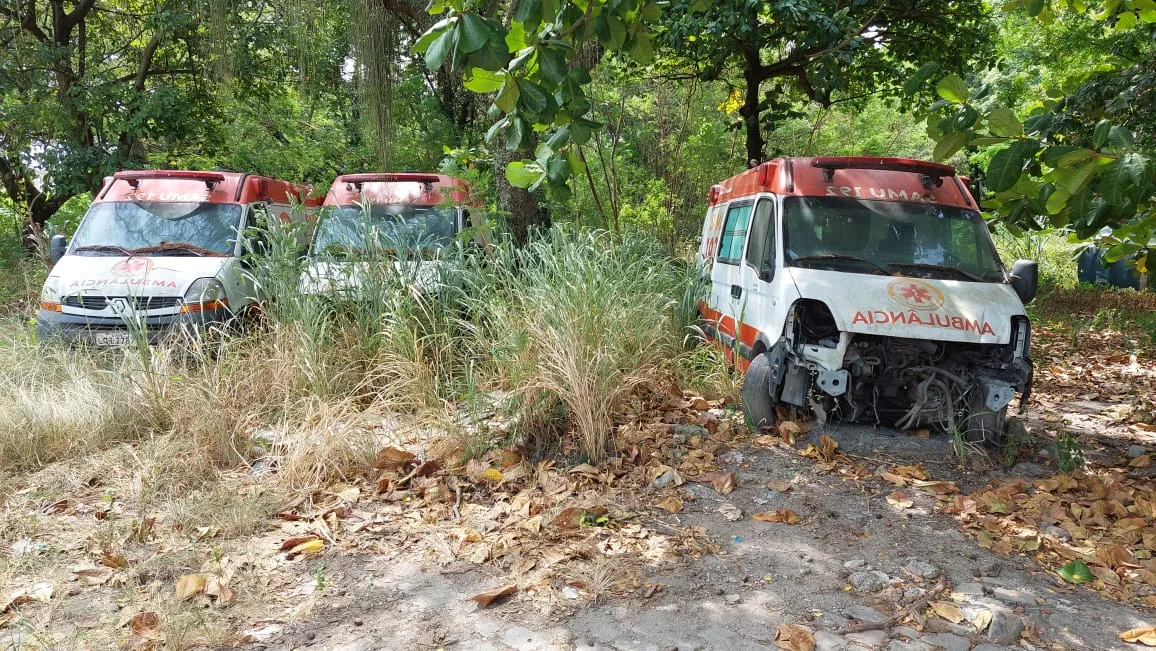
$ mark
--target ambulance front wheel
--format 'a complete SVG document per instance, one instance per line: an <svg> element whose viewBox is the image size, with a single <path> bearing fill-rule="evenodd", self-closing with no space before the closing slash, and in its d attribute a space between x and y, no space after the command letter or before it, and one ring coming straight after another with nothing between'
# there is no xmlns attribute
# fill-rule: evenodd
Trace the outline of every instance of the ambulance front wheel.
<svg viewBox="0 0 1156 651"><path fill-rule="evenodd" d="M762 352L753 359L746 372L741 395L744 415L749 426L756 429L773 425L775 421L775 410L776 402L770 394L770 382L772 371L768 356Z"/></svg>

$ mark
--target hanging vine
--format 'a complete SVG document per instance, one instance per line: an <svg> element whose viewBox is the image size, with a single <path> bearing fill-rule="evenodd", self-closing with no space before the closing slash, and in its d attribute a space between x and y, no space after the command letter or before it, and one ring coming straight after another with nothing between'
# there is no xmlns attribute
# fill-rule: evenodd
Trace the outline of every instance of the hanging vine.
<svg viewBox="0 0 1156 651"><path fill-rule="evenodd" d="M393 165L395 144L395 127L393 115L393 86L395 78L395 62L398 55L398 33L399 25L392 13L384 8L379 0L354 0L351 4L351 31L356 67L356 73L359 77L359 100L364 118L375 145L379 164L383 170L387 170Z"/></svg>

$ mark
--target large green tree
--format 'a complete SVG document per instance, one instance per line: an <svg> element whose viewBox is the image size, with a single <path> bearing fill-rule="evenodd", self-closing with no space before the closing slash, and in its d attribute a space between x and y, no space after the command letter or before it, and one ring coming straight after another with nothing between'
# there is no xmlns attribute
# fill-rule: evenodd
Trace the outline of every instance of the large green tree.
<svg viewBox="0 0 1156 651"><path fill-rule="evenodd" d="M990 58L990 34L994 29L982 0L933 1L925 0L874 1L861 0L833 3L828 0L726 0L704 3L693 0L676 0L664 16L662 38L672 56L682 59L705 80L726 80L735 84L748 160L762 160L765 155L765 133L785 118L796 116L800 98L827 107L838 101L901 91L905 81L922 65L931 64L942 71L961 71Z"/></svg>
<svg viewBox="0 0 1156 651"><path fill-rule="evenodd" d="M98 188L102 176L116 169L142 163L146 158L145 140L178 140L203 120L210 97L200 79L198 36L200 21L186 3L165 1L31 0L0 0L0 188L35 224L42 224L73 195Z"/></svg>

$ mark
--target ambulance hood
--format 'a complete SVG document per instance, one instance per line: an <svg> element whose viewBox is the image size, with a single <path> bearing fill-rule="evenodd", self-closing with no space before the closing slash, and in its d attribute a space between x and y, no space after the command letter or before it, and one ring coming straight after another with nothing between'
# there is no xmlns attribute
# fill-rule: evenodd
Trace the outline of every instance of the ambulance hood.
<svg viewBox="0 0 1156 651"><path fill-rule="evenodd" d="M1005 344L1011 341L1011 317L1025 314L1022 303L1010 285L993 282L973 282L876 275L794 267L787 268L801 297L821 301L829 307L840 330L846 332L906 338L992 344Z"/></svg>
<svg viewBox="0 0 1156 651"><path fill-rule="evenodd" d="M193 281L199 278L218 276L222 268L231 258L211 256L166 256L162 257L138 256L106 256L66 255L52 268L51 275L59 278L58 288L62 296L89 293L111 296L183 296Z"/></svg>

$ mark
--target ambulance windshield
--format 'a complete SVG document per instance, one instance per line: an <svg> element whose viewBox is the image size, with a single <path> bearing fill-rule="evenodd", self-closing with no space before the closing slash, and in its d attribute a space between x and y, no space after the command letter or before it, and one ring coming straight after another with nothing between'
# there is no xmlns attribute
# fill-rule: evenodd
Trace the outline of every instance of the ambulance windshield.
<svg viewBox="0 0 1156 651"><path fill-rule="evenodd" d="M996 282L1003 280L1003 271L986 225L979 213L955 207L930 204L828 197L789 197L784 200L784 248L787 266L828 267L855 272L897 274L940 279Z"/></svg>
<svg viewBox="0 0 1156 651"><path fill-rule="evenodd" d="M445 207L391 204L373 204L366 209L358 205L336 206L329 214L322 217L315 234L313 254L346 254L376 247L395 250L411 250L443 247L453 242L456 232L456 208Z"/></svg>
<svg viewBox="0 0 1156 651"><path fill-rule="evenodd" d="M135 202L124 201L94 203L83 219L72 240L72 252L81 255L121 255L139 253L174 256L203 255L229 255L233 252L241 217L241 205L198 202Z"/></svg>

